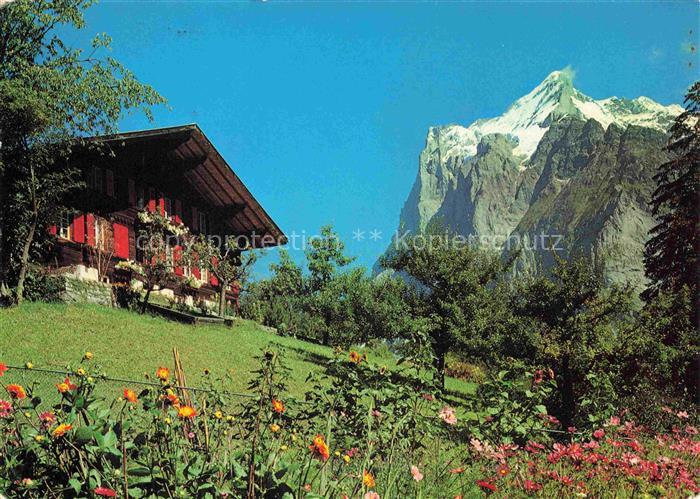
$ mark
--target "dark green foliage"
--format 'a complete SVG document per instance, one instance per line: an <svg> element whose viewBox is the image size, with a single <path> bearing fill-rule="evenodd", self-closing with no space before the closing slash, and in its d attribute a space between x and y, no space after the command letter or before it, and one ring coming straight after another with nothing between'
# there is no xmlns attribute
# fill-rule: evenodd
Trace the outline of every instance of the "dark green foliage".
<svg viewBox="0 0 700 499"><path fill-rule="evenodd" d="M30 301L34 301L57 302L61 300L61 295L65 288L65 280L63 276L51 274L44 268L40 266L32 266L27 275L25 289L25 298Z"/></svg>
<svg viewBox="0 0 700 499"><path fill-rule="evenodd" d="M584 260L566 261L560 259L550 276L540 276L521 282L514 296L514 312L524 320L530 322L530 345L518 356L535 364L549 367L556 373L558 384L558 396L556 412L565 427L581 421L587 415L579 408L579 402L588 392L590 384L586 377L590 373L608 373L610 368L609 364L614 357L620 321L630 312L631 295L629 290L615 287L607 288L599 274Z"/></svg>
<svg viewBox="0 0 700 499"><path fill-rule="evenodd" d="M619 387L620 395L624 400L625 405L636 406L636 414L645 415L643 408L653 405L685 406L689 403L698 403L700 372L700 333L692 320L694 311L691 290L686 287L675 293L661 292L641 311L637 319L625 333L619 348L620 356Z"/></svg>
<svg viewBox="0 0 700 499"><path fill-rule="evenodd" d="M700 191L700 81L694 84L686 96L686 111L678 116L671 130L671 135L667 150L674 154L673 159L661 165L655 177L657 188L653 194L651 204L653 213L658 219L658 223L651 231L651 237L645 247L645 268L651 284L642 296L648 301L662 291L678 291L687 285L691 291L696 309L698 305L698 283L700 283Z"/></svg>

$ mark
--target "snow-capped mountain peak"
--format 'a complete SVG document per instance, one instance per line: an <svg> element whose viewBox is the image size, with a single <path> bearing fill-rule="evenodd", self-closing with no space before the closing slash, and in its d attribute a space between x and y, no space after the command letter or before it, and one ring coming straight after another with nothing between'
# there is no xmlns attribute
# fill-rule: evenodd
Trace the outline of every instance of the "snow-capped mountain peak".
<svg viewBox="0 0 700 499"><path fill-rule="evenodd" d="M551 73L528 94L518 99L499 117L478 120L467 127L456 125L429 129L429 137L439 134L443 161L457 155L465 157L476 155L477 146L483 136L495 133L507 135L517 140L517 145L513 153L523 156L524 160L531 156L553 120L559 119L565 116L576 116L582 119L594 119L606 128L613 123L620 126L635 125L666 130L676 116L683 111L679 105L664 106L644 96L632 99L614 97L598 100L593 99L577 90L573 85L574 74L570 67Z"/></svg>

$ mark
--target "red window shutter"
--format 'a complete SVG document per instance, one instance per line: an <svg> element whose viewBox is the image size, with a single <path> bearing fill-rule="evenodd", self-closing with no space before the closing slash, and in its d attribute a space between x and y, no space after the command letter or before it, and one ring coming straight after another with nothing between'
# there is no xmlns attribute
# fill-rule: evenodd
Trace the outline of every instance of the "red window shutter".
<svg viewBox="0 0 700 499"><path fill-rule="evenodd" d="M95 247L96 243L95 236L95 219L93 214L89 213L85 215L86 219L87 241L88 245Z"/></svg>
<svg viewBox="0 0 700 499"><path fill-rule="evenodd" d="M155 212L156 210L156 202L154 190L150 189L149 190L149 191L148 212Z"/></svg>
<svg viewBox="0 0 700 499"><path fill-rule="evenodd" d="M136 205L136 190L135 181L129 177L128 182L128 199L129 205L133 207L134 206Z"/></svg>
<svg viewBox="0 0 700 499"><path fill-rule="evenodd" d="M194 276L198 279L201 279L201 273L199 268L197 267L193 267L192 272Z"/></svg>
<svg viewBox="0 0 700 499"><path fill-rule="evenodd" d="M164 215L165 212L164 207L165 207L164 202L164 197L163 193L159 193L158 204L158 210L160 214L160 215Z"/></svg>
<svg viewBox="0 0 700 499"><path fill-rule="evenodd" d="M196 207L192 207L192 229L195 231L199 230L198 229L198 222L199 220L198 211Z"/></svg>
<svg viewBox="0 0 700 499"><path fill-rule="evenodd" d="M128 229L125 225L114 222L113 226L114 236L114 255L117 257L127 259L129 258L129 240Z"/></svg>
<svg viewBox="0 0 700 499"><path fill-rule="evenodd" d="M57 226L55 225L50 225L48 229L49 234L54 235L58 234L57 233Z"/></svg>
<svg viewBox="0 0 700 499"><path fill-rule="evenodd" d="M182 246L176 245L173 252L173 258L175 265L174 271L176 275L180 276L184 275L184 271L183 267L178 265L182 258Z"/></svg>
<svg viewBox="0 0 700 499"><path fill-rule="evenodd" d="M182 206L181 201L176 199L175 202L175 222L177 223L181 223L182 221L182 217L181 219L182 213Z"/></svg>
<svg viewBox="0 0 700 499"><path fill-rule="evenodd" d="M71 225L71 232L73 241L80 243L85 243L85 217L81 214L76 214L73 218Z"/></svg>

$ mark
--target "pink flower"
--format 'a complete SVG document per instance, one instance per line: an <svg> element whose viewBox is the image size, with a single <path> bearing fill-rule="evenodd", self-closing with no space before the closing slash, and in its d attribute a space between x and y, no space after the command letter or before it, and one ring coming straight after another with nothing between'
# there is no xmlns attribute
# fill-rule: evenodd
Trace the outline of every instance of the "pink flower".
<svg viewBox="0 0 700 499"><path fill-rule="evenodd" d="M446 424L451 425L456 425L457 419L454 409L448 406L444 406L440 411L438 415L440 419L442 419Z"/></svg>
<svg viewBox="0 0 700 499"><path fill-rule="evenodd" d="M615 416L611 416L607 424L607 426L618 426L620 423L620 418Z"/></svg>
<svg viewBox="0 0 700 499"><path fill-rule="evenodd" d="M366 493L365 492L364 499L380 499L380 498L379 494L373 491L370 491Z"/></svg>
<svg viewBox="0 0 700 499"><path fill-rule="evenodd" d="M12 405L10 402L3 400L0 399L0 418L8 418L10 415L12 411Z"/></svg>
<svg viewBox="0 0 700 499"><path fill-rule="evenodd" d="M575 426L569 426L567 429L568 432L571 433L575 433L577 429L576 428Z"/></svg>
<svg viewBox="0 0 700 499"><path fill-rule="evenodd" d="M98 487L94 489L95 496L96 495L104 497L117 497L117 493L113 490L106 487Z"/></svg>
<svg viewBox="0 0 700 499"><path fill-rule="evenodd" d="M599 440L603 438L605 435L605 434L604 430L600 429L593 431L593 437Z"/></svg>
<svg viewBox="0 0 700 499"><path fill-rule="evenodd" d="M416 482L420 482L424 477L424 475L420 472L419 468L414 465L413 465L409 467L413 478Z"/></svg>
<svg viewBox="0 0 700 499"><path fill-rule="evenodd" d="M524 489L529 492L532 492L540 490L543 486L530 480L525 480L523 486Z"/></svg>
<svg viewBox="0 0 700 499"><path fill-rule="evenodd" d="M681 411L676 414L678 418L683 419L687 419L689 418L689 414L685 411Z"/></svg>

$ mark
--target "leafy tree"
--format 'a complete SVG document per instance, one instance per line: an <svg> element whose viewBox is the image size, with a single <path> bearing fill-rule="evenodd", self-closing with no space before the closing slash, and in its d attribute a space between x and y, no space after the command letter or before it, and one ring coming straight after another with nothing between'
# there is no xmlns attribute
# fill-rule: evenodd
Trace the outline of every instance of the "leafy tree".
<svg viewBox="0 0 700 499"><path fill-rule="evenodd" d="M308 247L305 252L309 271L309 291L316 296L318 300L322 299L319 295L329 284L337 273L338 269L349 265L355 258L344 255L344 244L333 230L332 225L322 226L320 236L310 238ZM333 320L331 308L312 304L315 312L320 314L328 326ZM328 346L330 338L330 331L327 326L323 331L322 343Z"/></svg>
<svg viewBox="0 0 700 499"><path fill-rule="evenodd" d="M158 286L162 286L173 278L173 261L168 258L169 253L174 255L174 246L183 245L189 238L189 230L182 224L176 225L168 218L156 212L143 211L138 213L137 246L139 253L140 266L139 271L144 281L145 295L142 301L141 309L142 313L146 311L151 292Z"/></svg>
<svg viewBox="0 0 700 499"><path fill-rule="evenodd" d="M693 302L690 289L685 287L678 292L661 292L642 309L632 324L623 331L618 350L619 360L619 391L627 406L647 423L652 424L655 417L646 410L649 406L678 405L685 408L689 404L698 403L700 374L700 332L693 320Z"/></svg>
<svg viewBox="0 0 700 499"><path fill-rule="evenodd" d="M186 259L197 263L200 267L205 268L217 278L219 285L219 293L218 316L224 317L226 312L226 293L232 283L236 282L242 285L248 279L253 266L257 259L257 254L251 250L243 254L243 250L249 248L239 248L234 237L225 237L220 245L218 239L200 235L188 244L186 250Z"/></svg>
<svg viewBox="0 0 700 499"><path fill-rule="evenodd" d="M443 230L438 224L430 224L424 233L402 239L391 253L383 259L382 266L403 273L415 284L422 299L416 312L418 316L430 319L429 336L432 344L438 375L443 387L444 383L446 354L451 350L482 357L489 354L491 340L499 334L504 324L502 315L495 312L494 287L507 268L496 253L467 244L467 240Z"/></svg>
<svg viewBox="0 0 700 499"><path fill-rule="evenodd" d="M698 288L700 281L700 215L698 209L700 205L700 80L692 86L685 98L686 110L677 117L672 128L667 150L674 153L674 157L659 167L659 171L654 177L658 185L651 200L652 212L658 219L658 223L651 231L651 237L645 247L645 263L646 273L651 281L649 288L642 295L648 301L662 291L679 292L686 285L692 292L696 315L699 303Z"/></svg>
<svg viewBox="0 0 700 499"><path fill-rule="evenodd" d="M299 296L304 293L305 285L302 268L291 259L289 252L284 249L279 249L279 263L272 263L269 267L272 275L268 282L269 284L269 294L277 296Z"/></svg>
<svg viewBox="0 0 700 499"><path fill-rule="evenodd" d="M515 313L522 318L532 320L531 345L518 356L532 363L552 369L557 376L559 416L565 428L572 425L578 413L577 402L587 390L587 375L593 372L605 372L617 341L619 321L625 318L630 309L631 295L628 289L606 287L601 276L585 259L567 261L559 258L550 275L539 275L521 283L514 294L513 306Z"/></svg>
<svg viewBox="0 0 700 499"><path fill-rule="evenodd" d="M318 291L328 284L333 277L337 274L338 269L346 266L353 262L355 258L344 255L345 246L333 229L331 225L321 227L320 235L309 239L309 247L306 249L305 254L310 274L310 285L312 291Z"/></svg>
<svg viewBox="0 0 700 499"><path fill-rule="evenodd" d="M151 87L139 83L135 76L117 61L104 55L110 44L110 38L104 34L94 37L88 54L82 49L72 47L61 38L58 29L67 26L77 29L85 28L84 10L93 4L94 0L17 0L0 8L0 117L0 255L0 281L12 276L16 283L16 301L21 302L27 269L37 237L47 225L54 223L66 194L81 185L77 174L65 162L73 146L80 144L86 135L114 132L121 117L129 110L141 110L151 119L150 106L165 102Z"/></svg>

